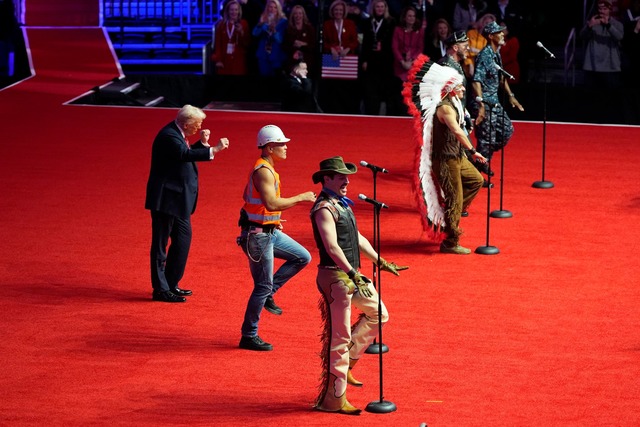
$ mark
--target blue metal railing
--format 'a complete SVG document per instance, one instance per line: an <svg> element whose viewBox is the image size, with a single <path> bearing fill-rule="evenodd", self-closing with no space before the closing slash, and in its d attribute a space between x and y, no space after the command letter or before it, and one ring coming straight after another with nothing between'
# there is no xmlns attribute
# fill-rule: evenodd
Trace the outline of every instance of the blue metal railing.
<svg viewBox="0 0 640 427"><path fill-rule="evenodd" d="M102 0L101 9L104 25L109 33L121 63L125 65L149 65L153 66L182 65L202 67L209 57L205 54L207 44L212 38L214 25L219 15L218 11L222 0L148 0L144 1L134 0Z"/></svg>
<svg viewBox="0 0 640 427"><path fill-rule="evenodd" d="M163 28L170 27L174 30L183 30L188 32L193 29L211 28L218 16L218 0L167 0L153 1L123 0L102 0L102 12L105 27L112 30L128 27L135 27L137 31L142 31L146 28L150 31L157 31L158 27Z"/></svg>

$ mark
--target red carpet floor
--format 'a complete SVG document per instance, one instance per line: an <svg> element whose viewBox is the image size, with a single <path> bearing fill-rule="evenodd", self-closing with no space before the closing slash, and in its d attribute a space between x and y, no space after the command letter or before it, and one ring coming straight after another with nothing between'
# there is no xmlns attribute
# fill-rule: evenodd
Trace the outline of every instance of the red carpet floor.
<svg viewBox="0 0 640 427"><path fill-rule="evenodd" d="M30 26L57 27L74 26L72 27L89 26L95 26L99 25L99 18L101 11L101 6L102 2L98 0L22 0L25 13L25 25Z"/></svg>
<svg viewBox="0 0 640 427"><path fill-rule="evenodd" d="M638 270L640 207L640 128L547 124L547 177L556 187L549 190L532 189L530 184L541 177L541 123L516 123L516 133L506 151L503 208L513 211L513 218L490 221L490 243L501 249L498 255L443 256L422 234L410 189L412 149L410 119L208 111L207 127L231 140L231 148L200 168L201 194L194 222L194 242L183 286L195 292L185 305L151 303L148 273L149 213L142 208L152 139L161 126L173 119L176 110L63 105L68 100L120 74L100 30L28 30L36 77L0 92L0 181L4 187L0 203L0 272L3 287L0 322L5 338L0 341L0 425L87 425L316 426L345 423L355 426L546 426L640 426L640 336ZM363 159L392 171L378 179L378 198L391 206L381 219L383 257L412 266L398 278L384 274L382 295L392 315L382 340L392 349L384 357L384 397L399 408L391 414L364 413L356 418L311 411L319 374L320 324L314 262L278 293L283 316L262 315L260 334L276 348L268 354L237 350L240 324L251 285L246 259L235 243L237 215L248 170L258 153L254 146L256 131L266 123L279 124L290 138L289 158L280 168L284 195L315 189L310 178L321 159L338 154L355 163ZM366 355L356 369L364 388L348 390L349 401L360 407L379 399L377 356ZM472 249L485 244L487 192L483 190L464 222L463 243ZM316 255L306 205L286 211L286 230ZM371 172L364 168L351 180L350 195L372 194ZM371 236L371 207L357 202L356 211L362 232ZM498 208L499 185L491 193L492 209Z"/></svg>

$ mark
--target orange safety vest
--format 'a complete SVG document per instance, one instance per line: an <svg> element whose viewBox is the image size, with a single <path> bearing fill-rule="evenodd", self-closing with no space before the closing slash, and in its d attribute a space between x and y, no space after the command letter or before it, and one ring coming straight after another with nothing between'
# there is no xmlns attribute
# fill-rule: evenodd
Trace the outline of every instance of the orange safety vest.
<svg viewBox="0 0 640 427"><path fill-rule="evenodd" d="M280 197L280 182L279 175L269 163L264 158L259 158L256 162L249 176L248 182L245 188L243 198L245 202L243 208L247 213L249 221L264 225L276 225L280 224L281 211L270 211L263 205L260 193L256 189L253 182L253 176L254 172L263 167L267 168L274 176L275 180L275 187L276 197Z"/></svg>

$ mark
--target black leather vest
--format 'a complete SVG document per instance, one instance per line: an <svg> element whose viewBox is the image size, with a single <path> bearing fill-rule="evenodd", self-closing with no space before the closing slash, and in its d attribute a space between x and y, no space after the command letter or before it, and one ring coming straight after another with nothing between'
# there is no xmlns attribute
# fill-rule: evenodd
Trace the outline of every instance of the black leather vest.
<svg viewBox="0 0 640 427"><path fill-rule="evenodd" d="M336 233L339 246L352 267L358 269L360 266L360 252L358 242L358 231L355 217L351 209L343 207L339 201L322 192L318 197L311 211L312 224L314 237L319 252L320 258L319 266L337 266L326 250L314 219L314 214L320 209L327 208L332 215L336 223Z"/></svg>

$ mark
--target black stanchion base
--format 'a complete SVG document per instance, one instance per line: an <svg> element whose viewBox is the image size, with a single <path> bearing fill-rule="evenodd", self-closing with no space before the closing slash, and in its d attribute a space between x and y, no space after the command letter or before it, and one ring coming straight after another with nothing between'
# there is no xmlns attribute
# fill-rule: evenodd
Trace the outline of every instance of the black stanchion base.
<svg viewBox="0 0 640 427"><path fill-rule="evenodd" d="M491 217L496 218L511 218L513 215L511 211L507 210L495 210L490 213L490 215Z"/></svg>
<svg viewBox="0 0 640 427"><path fill-rule="evenodd" d="M387 353L389 350L388 346L387 346L383 343L372 343L365 351L366 354L374 354Z"/></svg>
<svg viewBox="0 0 640 427"><path fill-rule="evenodd" d="M396 405L392 402L384 400L377 401L371 402L367 405L365 409L367 412L378 413L389 413L397 410Z"/></svg>
<svg viewBox="0 0 640 427"><path fill-rule="evenodd" d="M498 248L494 246L481 246L477 248L476 247L475 253L479 254L488 255L492 255L499 254L500 252Z"/></svg>
<svg viewBox="0 0 640 427"><path fill-rule="evenodd" d="M548 181L535 181L532 185L533 188L545 189L549 189L554 187L554 185L552 182Z"/></svg>

